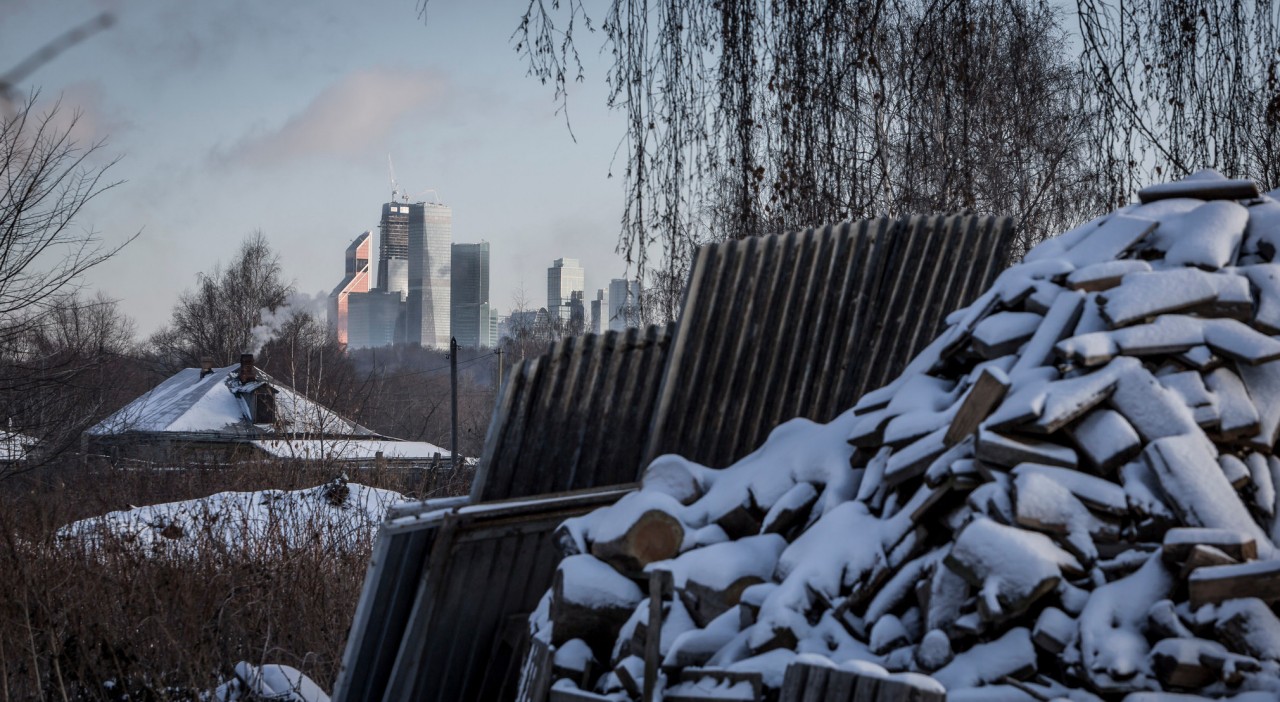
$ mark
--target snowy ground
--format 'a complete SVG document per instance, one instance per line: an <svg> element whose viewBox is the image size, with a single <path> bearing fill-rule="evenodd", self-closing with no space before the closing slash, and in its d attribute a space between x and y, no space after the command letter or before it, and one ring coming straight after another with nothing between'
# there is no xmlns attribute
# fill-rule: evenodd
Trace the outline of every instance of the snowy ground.
<svg viewBox="0 0 1280 702"><path fill-rule="evenodd" d="M332 549L344 549L371 542L388 507L406 499L402 494L338 480L317 487L293 491L272 490L219 493L199 499L133 508L71 523L58 531L60 540L81 541L91 546L123 546L164 554L189 555L211 550L232 555L267 555L281 550L316 545Z"/></svg>

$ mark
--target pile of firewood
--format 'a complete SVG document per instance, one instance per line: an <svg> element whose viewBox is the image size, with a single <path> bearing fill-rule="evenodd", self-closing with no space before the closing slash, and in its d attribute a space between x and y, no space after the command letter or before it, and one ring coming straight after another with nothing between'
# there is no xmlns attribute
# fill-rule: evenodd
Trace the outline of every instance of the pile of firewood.
<svg viewBox="0 0 1280 702"><path fill-rule="evenodd" d="M1274 699L1280 694L1280 565L1277 487L1280 477L1280 258L1280 203L1245 182L1206 173L1141 192L1140 202L1043 243L967 308L951 315L948 328L894 383L864 396L853 409L824 426L799 419L779 427L760 450L725 470L711 470L670 455L650 465L639 490L608 508L565 523L558 534L567 555L531 624L535 637L554 652L554 687L577 699L800 699L805 675L786 675L790 666L841 669L950 699L1117 699L1141 691L1183 691L1211 697Z"/></svg>

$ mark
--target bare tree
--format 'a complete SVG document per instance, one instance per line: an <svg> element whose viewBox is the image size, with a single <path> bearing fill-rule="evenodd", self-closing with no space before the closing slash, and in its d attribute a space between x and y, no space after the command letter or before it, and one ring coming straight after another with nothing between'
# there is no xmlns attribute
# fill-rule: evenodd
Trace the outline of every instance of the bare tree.
<svg viewBox="0 0 1280 702"><path fill-rule="evenodd" d="M1274 3L1245 3L1226 0L1141 0L1118 4L1089 0L1077 0L1083 58L1093 110L1101 114L1093 152L1096 160L1105 166L1105 184L1111 204L1124 203L1135 189L1153 180L1166 180L1209 166L1233 177L1252 177L1272 188L1280 185L1280 27Z"/></svg>
<svg viewBox="0 0 1280 702"><path fill-rule="evenodd" d="M98 233L77 221L90 201L119 184L106 175L116 160L103 157L104 142L82 143L72 137L80 113L65 111L58 102L45 106L34 92L0 118L0 410L5 428L41 441L44 456L58 455L108 401L102 383L92 379L131 339L131 326L106 299L87 301L75 295L85 273L110 258L137 235L114 247L104 244Z"/></svg>
<svg viewBox="0 0 1280 702"><path fill-rule="evenodd" d="M274 312L284 305L293 288L284 279L279 257L260 230L244 238L229 265L216 264L211 272L198 274L196 290L183 293L173 311L170 324L153 334L152 343L172 367L195 367L206 355L222 366L235 362L241 353L254 350L259 344L252 332L263 322L263 311Z"/></svg>
<svg viewBox="0 0 1280 702"><path fill-rule="evenodd" d="M145 365L136 361L133 322L121 313L116 302L100 295L91 299L65 294L48 303L38 322L23 322L19 331L5 334L9 342L0 361L0 410L5 423L1 428L7 437L28 437L38 443L22 463L0 463L0 477L48 463L79 447L80 433L148 388L155 378Z"/></svg>
<svg viewBox="0 0 1280 702"><path fill-rule="evenodd" d="M545 328L545 324L540 324L538 310L531 308L529 298L523 283L512 293L512 305L508 320L508 335L503 340L506 355L513 361L537 355L543 352L551 340L549 330Z"/></svg>
<svg viewBox="0 0 1280 702"><path fill-rule="evenodd" d="M678 280L697 242L757 235L870 216L958 211L1007 214L1019 217L1030 240L1083 219L1100 206L1099 178L1088 160L1091 113L1081 109L1079 66L1067 50L1059 15L1048 0L954 0L943 4L913 0L726 0L712 4L693 0L609 0L597 11L606 50L614 60L605 77L612 91L609 104L627 115L623 159L626 191L619 248L644 280L648 253L661 251L663 280ZM594 28L587 2L530 3L514 37L534 76L555 86L557 100L566 100L568 84L585 76L577 49L581 30Z"/></svg>
<svg viewBox="0 0 1280 702"><path fill-rule="evenodd" d="M313 311L300 307L290 307L282 320L272 329L270 339L260 347L259 365L268 370L274 377L321 404L344 413L357 412L365 400L369 389L369 380L358 376L343 344L339 343L335 329Z"/></svg>
<svg viewBox="0 0 1280 702"><path fill-rule="evenodd" d="M61 296L78 285L84 273L111 257L138 235L112 247L104 244L97 233L75 222L89 202L121 183L106 177L116 160L103 158L104 141L83 144L71 137L80 113L67 114L58 102L43 110L35 92L12 113L0 119L0 325L0 335L22 335L44 313L63 302Z"/></svg>

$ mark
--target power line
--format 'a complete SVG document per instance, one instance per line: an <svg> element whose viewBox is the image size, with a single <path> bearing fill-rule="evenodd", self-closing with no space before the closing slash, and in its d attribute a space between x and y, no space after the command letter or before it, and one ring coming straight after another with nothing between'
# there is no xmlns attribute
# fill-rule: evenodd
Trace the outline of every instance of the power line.
<svg viewBox="0 0 1280 702"><path fill-rule="evenodd" d="M412 371L390 375L385 375L375 376L382 380L388 380L419 375L423 375L452 369L451 365L447 364L442 366L418 371ZM499 355L496 351L495 352L457 363L459 368ZM372 369L369 376L373 377Z"/></svg>

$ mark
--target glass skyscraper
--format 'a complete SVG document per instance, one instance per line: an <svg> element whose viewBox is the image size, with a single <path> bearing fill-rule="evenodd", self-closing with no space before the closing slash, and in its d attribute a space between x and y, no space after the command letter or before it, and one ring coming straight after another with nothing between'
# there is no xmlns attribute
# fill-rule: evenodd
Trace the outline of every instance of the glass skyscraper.
<svg viewBox="0 0 1280 702"><path fill-rule="evenodd" d="M409 344L416 343L429 348L448 348L450 336L451 296L451 261L452 215L449 206L435 203L415 203L408 206L408 302L406 330Z"/></svg>
<svg viewBox="0 0 1280 702"><path fill-rule="evenodd" d="M578 259L562 258L554 260L552 267L548 268L547 297L547 309L549 314L559 317L566 322L570 321L572 292L585 293L585 273Z"/></svg>
<svg viewBox="0 0 1280 702"><path fill-rule="evenodd" d="M329 297L329 322L335 329L339 343L348 344L348 326L349 296L353 294L366 293L370 288L370 263L371 232L363 232L346 248L344 277L340 283L334 288Z"/></svg>
<svg viewBox="0 0 1280 702"><path fill-rule="evenodd" d="M452 334L457 340L460 346L474 348L492 348L495 340L491 336L492 316L489 295L489 274L490 244L486 242L470 244L452 244L451 299L452 310L451 314Z"/></svg>
<svg viewBox="0 0 1280 702"><path fill-rule="evenodd" d="M640 327L640 285L638 280L618 279L611 279L607 295L608 305L608 315L607 328L611 330L623 330L629 327Z"/></svg>

